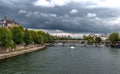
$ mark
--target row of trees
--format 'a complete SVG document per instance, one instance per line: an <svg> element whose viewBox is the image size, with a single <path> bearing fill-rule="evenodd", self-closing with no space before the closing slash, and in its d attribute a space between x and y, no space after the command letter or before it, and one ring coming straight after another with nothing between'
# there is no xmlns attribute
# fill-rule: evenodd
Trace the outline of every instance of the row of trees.
<svg viewBox="0 0 120 74"><path fill-rule="evenodd" d="M83 40L87 40L88 44L98 43L98 44L103 40L99 37L93 37L89 35L90 36L83 36Z"/></svg>
<svg viewBox="0 0 120 74"><path fill-rule="evenodd" d="M39 30L39 31L30 30L26 29L24 31L24 28L20 26L18 27L14 27L10 29L5 28L1 27L0 30L0 47L5 48L15 48L16 46L17 45L22 44L28 46L26 45L33 44L41 44L48 43L54 41L54 37L44 32Z"/></svg>
<svg viewBox="0 0 120 74"><path fill-rule="evenodd" d="M107 42L111 42L113 44L119 43L120 45L120 38L119 33L115 32L114 32L110 34L106 40ZM99 37L86 36L83 36L83 39L86 40L87 40L88 44L99 43L103 40Z"/></svg>

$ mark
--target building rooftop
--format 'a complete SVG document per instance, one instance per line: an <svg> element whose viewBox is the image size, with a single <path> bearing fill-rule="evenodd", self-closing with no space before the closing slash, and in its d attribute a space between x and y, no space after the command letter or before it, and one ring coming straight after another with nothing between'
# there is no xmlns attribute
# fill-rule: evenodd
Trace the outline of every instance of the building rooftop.
<svg viewBox="0 0 120 74"><path fill-rule="evenodd" d="M11 20L6 17L5 17L1 20L0 21L4 22L2 21L6 20L6 23L11 23L20 24L14 20L16 19Z"/></svg>
<svg viewBox="0 0 120 74"><path fill-rule="evenodd" d="M0 20L0 26L4 26L2 25L7 26L9 25L7 24L12 24L19 25L19 23L15 21L15 19L12 20L8 19L6 18L8 17L4 17L4 18Z"/></svg>

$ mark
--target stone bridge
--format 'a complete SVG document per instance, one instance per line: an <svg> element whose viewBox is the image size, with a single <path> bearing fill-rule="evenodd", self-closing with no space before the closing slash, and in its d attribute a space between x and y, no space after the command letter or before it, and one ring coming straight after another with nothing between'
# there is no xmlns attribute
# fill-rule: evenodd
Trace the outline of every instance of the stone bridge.
<svg viewBox="0 0 120 74"><path fill-rule="evenodd" d="M55 43L78 43L87 42L85 40L55 40Z"/></svg>

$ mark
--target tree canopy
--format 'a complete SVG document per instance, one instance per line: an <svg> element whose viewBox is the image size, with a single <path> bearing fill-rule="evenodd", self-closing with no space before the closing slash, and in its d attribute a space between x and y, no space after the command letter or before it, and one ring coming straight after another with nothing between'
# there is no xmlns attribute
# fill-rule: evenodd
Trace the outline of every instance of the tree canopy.
<svg viewBox="0 0 120 74"><path fill-rule="evenodd" d="M11 27L13 41L17 44L21 44L23 40L24 34L24 29L20 27L13 27L12 29Z"/></svg>
<svg viewBox="0 0 120 74"><path fill-rule="evenodd" d="M93 44L94 40L92 36L83 36L83 39L88 41L88 44Z"/></svg>
<svg viewBox="0 0 120 74"><path fill-rule="evenodd" d="M4 48L7 48L11 47L13 43L11 31L5 28L0 28L0 46Z"/></svg>
<svg viewBox="0 0 120 74"><path fill-rule="evenodd" d="M111 33L108 38L108 40L109 40L113 43L117 42L118 40L119 42L119 33L115 32L113 33Z"/></svg>
<svg viewBox="0 0 120 74"><path fill-rule="evenodd" d="M28 45L32 43L32 41L30 33L26 28L25 32L24 39L25 44Z"/></svg>
<svg viewBox="0 0 120 74"><path fill-rule="evenodd" d="M38 31L25 29L24 31L24 28L21 26L17 26L9 29L2 27L0 27L0 47L5 48L12 48L17 47L15 46L21 44L21 45L25 44L28 45L32 43L35 44L44 44L48 42L52 42L54 38L53 36L49 35L49 34L44 32L40 30Z"/></svg>
<svg viewBox="0 0 120 74"><path fill-rule="evenodd" d="M96 37L95 40L96 43L99 43L103 40L99 37Z"/></svg>

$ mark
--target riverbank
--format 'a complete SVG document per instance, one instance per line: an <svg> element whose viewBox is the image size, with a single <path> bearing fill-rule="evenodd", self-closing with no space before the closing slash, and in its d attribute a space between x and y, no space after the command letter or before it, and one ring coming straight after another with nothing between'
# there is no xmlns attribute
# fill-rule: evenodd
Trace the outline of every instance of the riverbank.
<svg viewBox="0 0 120 74"><path fill-rule="evenodd" d="M19 51L10 52L6 53L0 54L0 60L3 59L9 58L12 57L19 55L26 54L24 53L29 53L35 51L40 50L46 47L46 45L39 45L39 46L28 48L19 50Z"/></svg>

